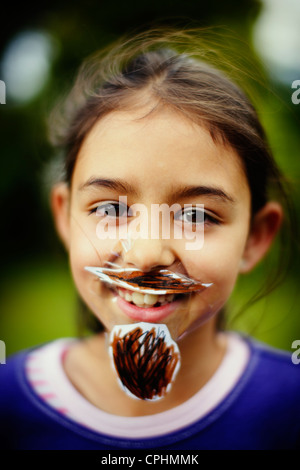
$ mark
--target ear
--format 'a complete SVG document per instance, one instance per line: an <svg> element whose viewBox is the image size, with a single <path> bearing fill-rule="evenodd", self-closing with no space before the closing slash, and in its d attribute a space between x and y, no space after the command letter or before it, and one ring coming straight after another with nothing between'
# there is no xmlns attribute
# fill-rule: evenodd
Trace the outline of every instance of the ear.
<svg viewBox="0 0 300 470"><path fill-rule="evenodd" d="M249 234L241 262L240 272L245 273L251 271L264 256L268 251L281 225L283 216L282 206L276 202L268 202L254 217L251 225Z"/></svg>
<svg viewBox="0 0 300 470"><path fill-rule="evenodd" d="M69 207L70 201L70 191L68 185L65 183L58 183L52 188L51 195L51 207L53 216L57 231L63 243L68 251L69 246L70 232Z"/></svg>

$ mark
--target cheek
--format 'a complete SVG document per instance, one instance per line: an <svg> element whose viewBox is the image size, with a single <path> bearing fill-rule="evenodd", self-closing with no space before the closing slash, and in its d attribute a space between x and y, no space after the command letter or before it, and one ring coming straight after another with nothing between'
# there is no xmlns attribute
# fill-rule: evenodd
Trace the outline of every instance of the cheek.
<svg viewBox="0 0 300 470"><path fill-rule="evenodd" d="M235 233L231 230L224 229L217 232L206 237L203 248L197 251L186 251L184 257L184 264L190 276L204 282L211 282L215 285L210 291L217 291L223 297L229 297L233 289L239 272L240 262L243 254L247 236L247 231L243 230ZM210 293L208 288L207 294Z"/></svg>
<svg viewBox="0 0 300 470"><path fill-rule="evenodd" d="M88 280L91 276L84 268L87 266L103 266L106 260L110 259L113 251L116 244L116 240L100 240L97 236L95 226L95 224L90 224L86 223L84 224L78 220L79 221L73 221L72 227L69 251L69 258L71 270L76 284L79 288L82 281Z"/></svg>

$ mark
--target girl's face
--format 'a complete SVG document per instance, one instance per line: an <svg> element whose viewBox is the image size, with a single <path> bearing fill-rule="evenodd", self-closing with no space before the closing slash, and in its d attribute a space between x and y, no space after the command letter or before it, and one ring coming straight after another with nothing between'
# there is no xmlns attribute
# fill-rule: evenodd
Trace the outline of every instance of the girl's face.
<svg viewBox="0 0 300 470"><path fill-rule="evenodd" d="M159 266L171 269L180 263L180 270L189 277L214 284L205 291L182 298L177 307L155 322L166 324L175 339L218 312L226 302L233 290L243 257L249 232L250 212L250 192L241 161L233 149L214 142L206 129L192 123L173 111L164 109L147 114L147 108L133 111L113 112L98 121L84 140L77 158L73 176L69 204L68 248L72 273L77 287L84 301L109 331L115 324L128 324L140 321L150 321L141 306L134 319L121 307L118 298L112 290L90 273L85 270L85 266L103 266L107 260L114 261L112 253L118 252L117 263L147 271ZM120 234L114 239L100 239L97 233L97 226L105 210L112 215L112 208L116 209L115 219L118 231L126 220L126 206L119 204L119 196L127 196L127 205L143 204L148 210L150 224L151 204L179 204L181 208L174 216L176 226L185 224L187 230L197 230L187 208L200 204L204 205L204 243L202 248L195 250L186 250L187 238L175 239L172 230L169 238L137 238L125 249L119 241ZM135 218L134 213L127 221L128 231Z"/></svg>

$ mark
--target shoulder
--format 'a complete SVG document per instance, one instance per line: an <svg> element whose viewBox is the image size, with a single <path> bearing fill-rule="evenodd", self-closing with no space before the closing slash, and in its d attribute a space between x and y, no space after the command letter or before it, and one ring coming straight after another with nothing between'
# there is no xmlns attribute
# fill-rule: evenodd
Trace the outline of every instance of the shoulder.
<svg viewBox="0 0 300 470"><path fill-rule="evenodd" d="M24 366L29 350L23 350L11 356L7 359L6 363L0 366L0 436L0 448L10 448L10 442L14 433L14 428L22 411L26 410L26 401L24 390L21 385Z"/></svg>
<svg viewBox="0 0 300 470"><path fill-rule="evenodd" d="M273 371L274 369L279 370L283 373L287 373L292 376L296 379L300 380L300 368L293 359L293 351L287 351L276 348L254 339L248 339L248 344L249 343L252 350L257 357L259 361L259 366L264 366L268 369Z"/></svg>
<svg viewBox="0 0 300 470"><path fill-rule="evenodd" d="M50 355L58 350L62 350L63 346L70 339L66 338L45 343L20 351L8 357L6 364L0 366L0 448L8 449L18 447L26 446L26 440L29 434L29 429L42 429L49 421L49 417L44 412L39 399L34 392L30 383L29 370L36 368L34 359L40 354L44 355L48 350Z"/></svg>
<svg viewBox="0 0 300 470"><path fill-rule="evenodd" d="M224 411L220 429L230 428L232 432L228 434L228 439L231 437L246 448L258 449L262 448L275 449L284 449L299 448L300 440L300 402L299 398L300 382L300 365L293 364L292 357L292 352L284 351L271 347L263 343L248 337L242 336L249 348L249 356L245 367L238 381L222 404L216 410L217 412Z"/></svg>
<svg viewBox="0 0 300 470"><path fill-rule="evenodd" d="M25 349L13 354L7 358L6 364L0 365L0 419L5 415L7 415L11 412L16 412L19 407L17 403L22 404L21 397L25 397L28 388L26 385L26 370L30 363L30 359L34 357L35 353L38 352L44 348L48 347L52 349L56 347L56 345L68 340L62 339L60 340L56 340L40 344L30 348Z"/></svg>
<svg viewBox="0 0 300 470"><path fill-rule="evenodd" d="M270 404L278 404L282 402L283 406L292 407L300 413L299 393L300 385L300 364L298 365L293 362L293 352L284 351L270 346L266 344L253 339L246 339L250 347L251 353L251 357L246 374L252 377L249 383L251 387L252 384L254 394L258 395L266 400L270 400Z"/></svg>
<svg viewBox="0 0 300 470"><path fill-rule="evenodd" d="M2 407L3 407L6 401L10 398L12 393L16 390L16 384L18 381L18 376L19 372L23 367L26 358L30 350L24 350L14 354L7 359L6 364L2 364L0 367L0 412Z"/></svg>

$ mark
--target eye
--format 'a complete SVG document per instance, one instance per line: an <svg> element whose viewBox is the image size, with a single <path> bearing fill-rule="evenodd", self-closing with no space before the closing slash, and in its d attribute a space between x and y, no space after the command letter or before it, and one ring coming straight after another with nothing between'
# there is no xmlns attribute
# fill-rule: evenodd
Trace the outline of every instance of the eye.
<svg viewBox="0 0 300 470"><path fill-rule="evenodd" d="M117 202L112 202L114 201L110 202L106 202L102 204L99 204L95 207L89 211L89 214L95 213L97 216L102 217L118 218L127 217L131 217L130 208L128 207L124 204Z"/></svg>
<svg viewBox="0 0 300 470"><path fill-rule="evenodd" d="M196 207L189 207L175 215L175 219L181 221L186 224L196 225L205 224L214 224L218 225L221 223L219 219L207 211L202 208Z"/></svg>

